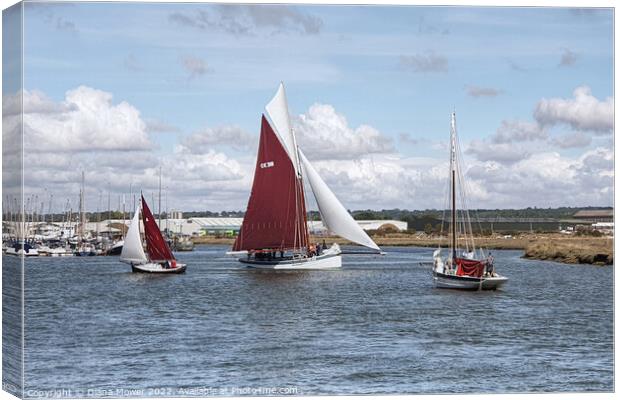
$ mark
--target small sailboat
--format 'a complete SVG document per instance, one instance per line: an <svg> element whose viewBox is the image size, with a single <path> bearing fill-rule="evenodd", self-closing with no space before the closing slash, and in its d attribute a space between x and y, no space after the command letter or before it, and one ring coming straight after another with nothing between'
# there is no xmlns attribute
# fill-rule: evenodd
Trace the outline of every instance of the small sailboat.
<svg viewBox="0 0 620 400"><path fill-rule="evenodd" d="M381 253L380 249L355 221L325 183L298 146L295 134L291 126L284 86L281 83L276 94L266 107L266 113L262 116L260 137L258 153L252 189L242 227L229 254L246 256L238 260L252 268L297 270L302 269L320 269L339 268L342 264L340 247L336 242L330 247L311 244L307 225L305 195L303 178L304 172L313 192L324 224L332 233L369 248L375 253Z"/></svg>
<svg viewBox="0 0 620 400"><path fill-rule="evenodd" d="M451 134L450 183L449 198L451 214L450 233L450 247L445 259L441 253L441 247L433 252L433 280L436 287L441 288L472 290L495 290L506 282L507 278L496 273L493 263L493 258L489 252L488 256L483 249L475 246L469 212L465 206L465 192L464 187L460 187L461 213L461 219L457 222L457 180L462 184L463 179L460 173L460 162L455 113L451 113Z"/></svg>
<svg viewBox="0 0 620 400"><path fill-rule="evenodd" d="M140 236L140 206L136 209L125 238L123 247L121 252L120 261L132 265L132 272L157 273L183 273L186 269L186 264L182 264L177 262L162 234L143 196L141 197L142 208L142 219L144 226L145 237L148 256L145 254Z"/></svg>

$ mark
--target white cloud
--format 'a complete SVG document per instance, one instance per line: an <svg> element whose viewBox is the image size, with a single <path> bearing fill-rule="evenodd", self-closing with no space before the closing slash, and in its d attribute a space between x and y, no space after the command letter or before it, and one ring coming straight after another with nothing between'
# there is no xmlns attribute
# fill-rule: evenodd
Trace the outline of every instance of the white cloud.
<svg viewBox="0 0 620 400"><path fill-rule="evenodd" d="M44 93L36 90L31 91L20 91L14 94L5 95L3 99L3 116L8 117L22 114L22 97L23 99L23 114L56 114L75 110L76 109L75 105L65 102L55 102L47 97Z"/></svg>
<svg viewBox="0 0 620 400"><path fill-rule="evenodd" d="M293 122L301 147L310 159L353 159L365 155L376 153L389 153L394 151L392 140L371 126L363 124L354 129L349 126L345 116L336 112L333 105L314 103L305 114L301 114Z"/></svg>
<svg viewBox="0 0 620 400"><path fill-rule="evenodd" d="M527 148L523 146L509 143L492 143L482 140L472 140L465 151L468 154L472 154L480 161L494 161L501 164L510 165L530 157L531 151Z"/></svg>
<svg viewBox="0 0 620 400"><path fill-rule="evenodd" d="M399 142L404 145L416 145L423 141L421 139L414 137L413 138L410 134L405 132L406 133L400 133L399 136Z"/></svg>
<svg viewBox="0 0 620 400"><path fill-rule="evenodd" d="M193 153L200 152L204 152L216 146L224 146L240 150L253 150L258 145L258 136L250 134L237 126L232 125L230 126L222 126L211 128L205 128L194 133L182 140L182 144L188 151Z"/></svg>
<svg viewBox="0 0 620 400"><path fill-rule="evenodd" d="M147 132L152 133L169 133L180 132L180 128L174 125L170 124L165 121L157 119L145 119L146 128Z"/></svg>
<svg viewBox="0 0 620 400"><path fill-rule="evenodd" d="M395 207L417 209L440 207L443 199L443 184L447 177L447 165L445 160L414 158L403 158L386 155L377 155L345 160L335 160L311 161L319 173L346 208L351 209L371 208L376 209ZM310 208L317 209L312 201ZM311 197L310 192L307 197Z"/></svg>
<svg viewBox="0 0 620 400"><path fill-rule="evenodd" d="M66 92L65 100L58 102L52 101L39 92L24 91L24 115L25 145L29 152L76 152L106 150L117 150L121 151L142 150L152 148L153 144L148 137L145 124L136 108L124 101L114 105L110 93L84 86L80 86Z"/></svg>
<svg viewBox="0 0 620 400"><path fill-rule="evenodd" d="M573 94L574 98L568 99L558 98L544 99L540 100L535 109L534 116L537 122L543 126L551 126L561 124L569 124L573 129L580 130L589 130L601 133L610 133L613 129L614 101L611 97L602 101L593 96L589 87L585 86L580 86L574 90Z"/></svg>
<svg viewBox="0 0 620 400"><path fill-rule="evenodd" d="M479 206L504 208L540 205L551 207L565 206L608 205L612 204L613 194L613 151L600 148L575 158L563 156L556 152L541 152L533 154L527 159L508 165L493 162L475 163L468 169L467 178L483 187L491 195L488 200L481 202Z"/></svg>
<svg viewBox="0 0 620 400"><path fill-rule="evenodd" d="M590 145L592 141L591 136L583 132L578 131L567 134L554 137L550 143L561 148L577 148L586 147Z"/></svg>
<svg viewBox="0 0 620 400"><path fill-rule="evenodd" d="M80 171L86 171L88 209L95 210L103 191L102 209L107 206L108 181L110 186L113 207L117 208L119 195L128 195L130 182L135 194L141 189L149 196L157 191L159 166L163 173L163 185L167 190L170 209L197 210L245 209L249 195L255 166L255 147L259 137L234 126L223 126L203 129L181 140L173 152L160 152L148 138L149 123L143 121L138 110L130 104L113 104L111 94L83 87L69 91L63 101L55 101L38 92L26 92L28 112L25 119L37 121L37 129L27 124L27 140L38 152L26 152L26 195L37 194L42 200L46 189L55 195L55 209L62 209L68 198L77 209ZM582 132L549 138L540 134L535 123L520 121L504 121L494 136L484 140L471 141L465 153L475 156L464 159L470 206L491 208L500 207L609 205L613 197L613 149L600 147L573 157L545 149L545 145L554 144L559 147L573 147L589 137ZM442 208L445 202L444 195L447 179L447 158L405 157L398 153L392 141L378 130L367 125L351 127L345 117L329 105L315 104L293 121L300 144L317 170L347 208ZM7 134L18 132L18 116L9 101L5 101L3 127ZM100 142L103 136L113 133L95 117L100 114L107 116L121 132L114 146ZM229 149L242 150L239 157L225 153ZM3 169L3 177L11 184L13 179ZM36 136L45 146L31 142ZM80 141L79 145L69 138L72 134ZM399 143L412 138L403 134ZM11 162L10 154L5 153L5 162ZM143 138L136 143L129 135Z"/></svg>
<svg viewBox="0 0 620 400"><path fill-rule="evenodd" d="M141 189L152 192L157 189L159 170L161 165L164 181L170 188L171 203L176 202L177 208L188 206L221 208L225 196L240 200L240 193L248 189L253 161L246 160L242 163L214 150L192 153L180 145L173 153L160 153L147 134L147 126L135 107L125 102L113 103L112 94L84 86L67 91L64 101L54 101L39 91L24 91L24 187L24 195L44 197L49 193L55 194L54 211L63 211L67 200L76 211L81 170L86 172L86 202L88 210L95 210L99 203L100 192L105 192L107 205L107 191L111 190L112 206L117 209L119 195L128 196L130 182L136 194ZM20 93L3 97L3 178L7 187L19 187L18 170L20 163L21 145L19 102ZM173 129L156 120L150 123L150 130ZM219 190L218 194L206 194Z"/></svg>
<svg viewBox="0 0 620 400"><path fill-rule="evenodd" d="M504 120L491 138L493 143L503 143L522 142L539 140L543 140L547 138L547 134L545 130L540 127L537 123L517 120L510 121Z"/></svg>

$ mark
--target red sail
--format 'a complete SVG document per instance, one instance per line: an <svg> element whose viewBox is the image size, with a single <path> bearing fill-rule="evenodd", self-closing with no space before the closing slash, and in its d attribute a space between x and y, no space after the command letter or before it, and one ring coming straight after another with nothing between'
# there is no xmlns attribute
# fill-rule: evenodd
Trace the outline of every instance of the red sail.
<svg viewBox="0 0 620 400"><path fill-rule="evenodd" d="M156 261L173 260L175 259L167 243L163 237L159 228L143 196L142 197L142 217L143 221L148 254L151 261Z"/></svg>
<svg viewBox="0 0 620 400"><path fill-rule="evenodd" d="M241 229L233 247L233 251L266 249L277 250L297 249L308 246L308 233L306 223L306 212L302 182L297 176L292 162L272 127L263 114L257 161L252 189L247 209Z"/></svg>
<svg viewBox="0 0 620 400"><path fill-rule="evenodd" d="M485 271L486 261L471 260L459 258L456 258L457 270L456 275L460 276L464 276L481 277Z"/></svg>

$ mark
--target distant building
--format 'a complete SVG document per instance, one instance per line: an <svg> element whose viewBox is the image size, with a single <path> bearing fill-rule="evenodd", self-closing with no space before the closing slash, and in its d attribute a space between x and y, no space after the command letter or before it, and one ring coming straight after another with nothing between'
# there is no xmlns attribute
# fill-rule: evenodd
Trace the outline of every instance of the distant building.
<svg viewBox="0 0 620 400"><path fill-rule="evenodd" d="M170 214L169 218L172 219L183 219L183 213L180 211L176 211L172 210L171 212L170 210Z"/></svg>
<svg viewBox="0 0 620 400"><path fill-rule="evenodd" d="M597 231L601 232L608 235L613 235L614 227L614 223L612 222L597 222L599 223L592 224L592 228Z"/></svg>
<svg viewBox="0 0 620 400"><path fill-rule="evenodd" d="M227 217L194 217L186 219L179 218L161 219L160 229L171 233L194 236L207 235L216 235L220 234L231 235L237 234L240 230L243 222L243 218ZM385 230L402 231L407 230L407 222L392 220L361 220L356 221L363 230ZM108 220L97 223L87 223L86 230L102 233L108 233L113 232L120 235L121 231L117 228L124 226L128 227L130 220L129 218L124 220ZM311 234L319 235L328 233L326 228L321 221L308 221L307 224ZM140 231L143 232L143 224L140 224Z"/></svg>
<svg viewBox="0 0 620 400"><path fill-rule="evenodd" d="M363 230L367 231L376 230L384 230L403 231L407 230L408 226L407 222L403 221L393 220L357 220L357 222ZM308 228L310 233L316 235L327 234L327 228L324 226L322 221L307 221Z"/></svg>
<svg viewBox="0 0 620 400"><path fill-rule="evenodd" d="M240 230L243 222L243 218L211 217L196 217L188 220L188 223L193 223L198 227L201 234L231 234L238 233Z"/></svg>
<svg viewBox="0 0 620 400"><path fill-rule="evenodd" d="M581 210L577 212L573 215L573 218L580 221L584 224L592 224L600 222L613 222L613 209L602 209L600 210Z"/></svg>

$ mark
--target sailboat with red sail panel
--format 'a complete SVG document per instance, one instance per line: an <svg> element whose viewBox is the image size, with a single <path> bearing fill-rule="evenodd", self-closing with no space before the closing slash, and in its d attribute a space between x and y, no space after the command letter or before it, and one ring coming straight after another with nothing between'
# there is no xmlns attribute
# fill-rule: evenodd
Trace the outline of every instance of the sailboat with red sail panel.
<svg viewBox="0 0 620 400"><path fill-rule="evenodd" d="M251 267L270 269L320 269L341 267L341 248L335 243L328 248L310 243L306 214L306 200L303 179L305 175L315 196L324 225L333 233L369 248L376 253L380 253L380 249L359 226L325 183L297 145L296 136L291 127L284 85L281 83L276 94L266 107L266 111L261 120L261 129L257 159L252 189L241 229L229 254L244 255L239 261Z"/></svg>
<svg viewBox="0 0 620 400"><path fill-rule="evenodd" d="M441 288L472 290L495 290L507 282L507 278L498 274L493 264L493 258L490 253L486 254L483 248L476 247L474 240L470 215L466 207L464 182L461 172L455 113L451 114L451 127L450 131L451 139L450 178L449 200L451 213L450 234L450 247L446 258L442 257L440 248L434 251L433 280L436 287ZM457 209L457 181L461 183L459 192L461 204L460 210ZM459 210L461 218L456 218Z"/></svg>
<svg viewBox="0 0 620 400"><path fill-rule="evenodd" d="M145 255L140 236L140 220L139 216L140 212L140 207L137 208L128 230L120 257L120 261L130 264L133 272L154 273L183 273L186 269L186 264L178 263L163 236L143 196L141 197L142 210L142 219L147 251Z"/></svg>

